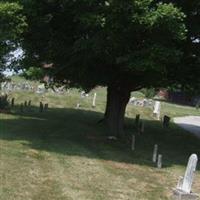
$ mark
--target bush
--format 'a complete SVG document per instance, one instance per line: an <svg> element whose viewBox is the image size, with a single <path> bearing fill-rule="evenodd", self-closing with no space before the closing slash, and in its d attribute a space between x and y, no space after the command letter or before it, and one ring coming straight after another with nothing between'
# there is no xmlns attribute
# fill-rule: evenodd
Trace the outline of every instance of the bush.
<svg viewBox="0 0 200 200"><path fill-rule="evenodd" d="M1 95L0 98L0 109L4 109L8 108L9 104L8 97L7 95Z"/></svg>

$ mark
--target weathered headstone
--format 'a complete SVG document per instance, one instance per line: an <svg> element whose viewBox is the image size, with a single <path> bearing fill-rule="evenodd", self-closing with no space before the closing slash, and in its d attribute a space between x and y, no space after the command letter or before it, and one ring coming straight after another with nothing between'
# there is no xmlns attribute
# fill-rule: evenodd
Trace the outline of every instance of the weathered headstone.
<svg viewBox="0 0 200 200"><path fill-rule="evenodd" d="M154 147L152 160L155 164L157 160L158 149L158 145L156 144L155 143Z"/></svg>
<svg viewBox="0 0 200 200"><path fill-rule="evenodd" d="M157 116L155 117L159 120L160 119L160 115L161 103L159 101L155 101L154 110L153 109L153 114Z"/></svg>
<svg viewBox="0 0 200 200"><path fill-rule="evenodd" d="M40 102L40 104L39 111L42 112L43 112L44 107L42 102Z"/></svg>
<svg viewBox="0 0 200 200"><path fill-rule="evenodd" d="M44 106L44 110L47 111L48 109L48 104L47 102Z"/></svg>
<svg viewBox="0 0 200 200"><path fill-rule="evenodd" d="M162 167L162 155L160 153L158 156L157 164L157 168L161 169Z"/></svg>
<svg viewBox="0 0 200 200"><path fill-rule="evenodd" d="M163 117L163 126L164 128L168 128L169 126L170 121L170 117L166 115Z"/></svg>
<svg viewBox="0 0 200 200"><path fill-rule="evenodd" d="M26 109L27 105L27 101L24 102L24 106Z"/></svg>
<svg viewBox="0 0 200 200"><path fill-rule="evenodd" d="M28 103L28 107L32 106L31 105L31 100L29 100Z"/></svg>
<svg viewBox="0 0 200 200"><path fill-rule="evenodd" d="M140 114L137 114L135 120L135 126L138 127L139 126Z"/></svg>
<svg viewBox="0 0 200 200"><path fill-rule="evenodd" d="M94 93L92 105L93 108L96 107L96 99L97 95L98 94Z"/></svg>
<svg viewBox="0 0 200 200"><path fill-rule="evenodd" d="M76 107L77 109L80 108L80 103L77 103Z"/></svg>
<svg viewBox="0 0 200 200"><path fill-rule="evenodd" d="M14 107L15 103L15 98L12 98L11 101L11 107Z"/></svg>
<svg viewBox="0 0 200 200"><path fill-rule="evenodd" d="M196 194L191 192L193 180L194 178L194 173L196 170L198 159L197 155L196 154L192 154L189 159L188 162L184 177L180 179L176 189L174 191L174 199L181 199L179 200L186 199L188 200L193 199L199 199L199 196Z"/></svg>
<svg viewBox="0 0 200 200"><path fill-rule="evenodd" d="M134 151L135 149L135 135L132 135L132 137L131 150Z"/></svg>
<svg viewBox="0 0 200 200"><path fill-rule="evenodd" d="M144 122L142 120L139 124L138 129L138 133L140 134L144 133Z"/></svg>

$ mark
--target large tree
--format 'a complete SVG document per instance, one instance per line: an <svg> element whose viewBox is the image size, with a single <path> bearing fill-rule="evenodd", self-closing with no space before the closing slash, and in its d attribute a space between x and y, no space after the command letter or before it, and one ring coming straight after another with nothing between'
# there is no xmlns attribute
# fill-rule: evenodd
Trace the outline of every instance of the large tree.
<svg viewBox="0 0 200 200"><path fill-rule="evenodd" d="M19 46L20 42L20 36L26 27L25 16L22 15L22 6L21 6L17 3L8 2L2 0L0 3L0 72L1 80L3 71L8 65L8 63L11 63L11 53L16 50Z"/></svg>
<svg viewBox="0 0 200 200"><path fill-rule="evenodd" d="M179 64L183 53L182 46L186 33L186 28L184 24L185 16L180 10L170 3L156 3L150 0L128 0L124 1L118 0L83 0L77 1L57 0L42 0L26 1L22 1L29 26L28 30L24 35L24 40L23 47L25 55L24 63L31 63L35 66L42 63L53 63L51 74L56 82L66 83L82 87L87 89L91 89L97 85L107 86L107 103L105 113L105 119L110 129L111 133L117 136L123 136L123 127L125 111L131 92L144 87L151 87L166 86L179 83L182 84L182 79L178 79L171 75L178 70L181 74L182 69Z"/></svg>

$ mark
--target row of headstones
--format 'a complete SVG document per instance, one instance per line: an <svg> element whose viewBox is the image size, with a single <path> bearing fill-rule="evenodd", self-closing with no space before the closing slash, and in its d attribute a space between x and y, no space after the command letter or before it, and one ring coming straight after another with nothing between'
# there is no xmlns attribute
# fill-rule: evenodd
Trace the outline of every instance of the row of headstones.
<svg viewBox="0 0 200 200"><path fill-rule="evenodd" d="M33 86L29 85L31 84L26 83L22 83L18 84L10 82L4 82L2 83L1 84L1 90L8 91L24 90L29 90L27 91L33 90Z"/></svg>
<svg viewBox="0 0 200 200"><path fill-rule="evenodd" d="M137 114L135 119L135 123L138 133L140 134L144 133L144 127L145 129L144 120L143 122L140 118L140 114ZM170 119L171 118L165 115L163 118L162 124L164 128L165 128L169 127Z"/></svg>
<svg viewBox="0 0 200 200"><path fill-rule="evenodd" d="M25 102L20 104L20 112L24 112L26 108L27 109L30 109L31 107L31 100L27 101L25 101ZM40 102L39 107L39 112L47 111L48 109L48 103L42 104L44 103ZM12 98L11 101L11 107L14 107L15 105L15 98Z"/></svg>

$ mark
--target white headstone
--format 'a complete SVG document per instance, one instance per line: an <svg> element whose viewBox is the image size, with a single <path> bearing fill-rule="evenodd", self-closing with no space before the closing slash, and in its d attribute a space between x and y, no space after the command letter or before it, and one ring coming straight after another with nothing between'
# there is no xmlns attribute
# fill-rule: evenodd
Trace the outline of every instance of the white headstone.
<svg viewBox="0 0 200 200"><path fill-rule="evenodd" d="M186 193L190 193L191 191L194 175L194 171L195 172L198 160L198 158L196 154L192 154L189 159L188 162L185 174L182 180L181 179L181 184L180 181L177 187L178 187L177 189L181 190Z"/></svg>
<svg viewBox="0 0 200 200"><path fill-rule="evenodd" d="M158 145L156 144L154 145L153 156L152 160L155 164L156 163L158 150Z"/></svg>
<svg viewBox="0 0 200 200"><path fill-rule="evenodd" d="M154 114L156 115L158 120L160 119L160 115L161 103L159 101L155 101L155 103L153 113Z"/></svg>
<svg viewBox="0 0 200 200"><path fill-rule="evenodd" d="M92 107L96 107L96 98L97 94L95 93L94 92L93 102L92 103Z"/></svg>

